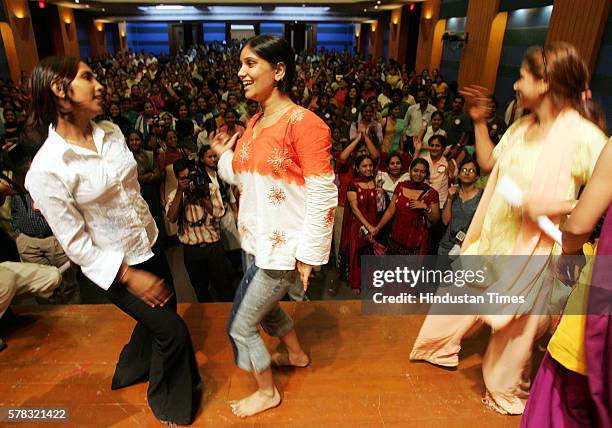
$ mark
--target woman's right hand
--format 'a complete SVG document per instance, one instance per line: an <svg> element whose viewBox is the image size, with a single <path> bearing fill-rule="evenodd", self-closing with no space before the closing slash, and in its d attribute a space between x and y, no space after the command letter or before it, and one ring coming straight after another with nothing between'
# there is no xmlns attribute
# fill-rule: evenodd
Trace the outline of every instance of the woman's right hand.
<svg viewBox="0 0 612 428"><path fill-rule="evenodd" d="M460 94L464 96L466 110L475 123L485 121L489 118L492 112L492 102L487 88L476 85L471 85L459 91Z"/></svg>
<svg viewBox="0 0 612 428"><path fill-rule="evenodd" d="M129 292L143 301L147 305L152 307L159 306L163 307L170 299L173 293L166 287L164 280L146 271L128 267L124 273L120 280L125 286Z"/></svg>
<svg viewBox="0 0 612 428"><path fill-rule="evenodd" d="M235 133L230 138L229 135L225 133L217 133L210 141L211 147L216 154L220 157L224 152L233 148L239 136L239 133Z"/></svg>
<svg viewBox="0 0 612 428"><path fill-rule="evenodd" d="M459 190L459 185L455 184L451 186L450 186L448 190L448 196L450 199L454 199L454 197L458 194Z"/></svg>

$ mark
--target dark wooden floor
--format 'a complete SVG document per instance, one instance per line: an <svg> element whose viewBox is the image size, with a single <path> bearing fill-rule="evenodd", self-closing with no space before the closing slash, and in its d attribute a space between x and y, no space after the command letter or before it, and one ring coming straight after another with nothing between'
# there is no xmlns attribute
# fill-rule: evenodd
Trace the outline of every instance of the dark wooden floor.
<svg viewBox="0 0 612 428"><path fill-rule="evenodd" d="M234 366L225 330L230 304L182 304L179 309L189 325L204 381L203 405L193 426L221 427L517 427L520 417L503 416L486 409L480 402L484 388L481 376L480 361L487 338L485 333L465 342L460 369L448 371L423 363L409 363L408 354L422 321L422 316L363 316L358 301L322 301L283 304L296 321L298 334L313 363L306 369L279 369L274 374L283 396L282 406L246 420L240 420L231 413L227 402L245 396L255 389L251 377ZM119 351L131 332L133 321L111 305L23 306L15 308L18 314L32 316L32 322L5 335L9 347L0 354L0 407L63 406L70 410L70 422L51 425L98 427L118 426L131 427L159 425L146 406L146 385L142 384L118 391L110 391L110 381ZM272 338L268 343L271 349L278 343Z"/></svg>

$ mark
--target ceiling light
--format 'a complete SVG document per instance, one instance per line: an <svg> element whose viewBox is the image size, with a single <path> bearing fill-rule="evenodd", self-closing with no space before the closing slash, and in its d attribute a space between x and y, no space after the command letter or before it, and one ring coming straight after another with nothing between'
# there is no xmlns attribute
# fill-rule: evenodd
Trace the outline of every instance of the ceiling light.
<svg viewBox="0 0 612 428"><path fill-rule="evenodd" d="M378 9L378 5L376 5L375 4L374 9Z"/></svg>
<svg viewBox="0 0 612 428"><path fill-rule="evenodd" d="M184 8L184 6L180 5L167 5L161 4L154 7L158 10L180 10Z"/></svg>

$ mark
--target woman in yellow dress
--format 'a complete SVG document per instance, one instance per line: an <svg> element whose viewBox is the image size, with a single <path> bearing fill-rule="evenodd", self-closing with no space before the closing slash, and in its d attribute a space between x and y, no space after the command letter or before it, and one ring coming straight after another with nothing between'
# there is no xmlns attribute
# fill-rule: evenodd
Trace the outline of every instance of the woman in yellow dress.
<svg viewBox="0 0 612 428"><path fill-rule="evenodd" d="M462 338L484 323L492 327L488 348L483 358L483 375L486 391L483 403L502 414L522 414L529 394L531 361L533 344L546 331L549 321L544 306L553 286L550 276L544 275L552 255L561 253L560 247L539 229L536 222L538 216L548 216L558 226L572 209L579 189L591 176L595 163L606 141L606 135L589 120L582 97L588 89L589 73L586 65L573 46L563 42L557 42L543 48L531 48L526 52L520 71L520 79L513 85L522 104L533 112L511 126L496 147L490 140L487 128L487 117L491 110L485 88L471 87L462 92L468 101L468 110L474 122L477 160L484 173L491 172L489 180L462 247L462 255L507 255L526 256L511 258L512 268L495 265L498 276L490 275L486 291L526 298L529 308L508 305L503 315L427 315L409 358L449 367L457 367ZM525 195L524 209L513 208L498 191L499 179L506 176L513 180ZM526 311L537 315L523 315Z"/></svg>

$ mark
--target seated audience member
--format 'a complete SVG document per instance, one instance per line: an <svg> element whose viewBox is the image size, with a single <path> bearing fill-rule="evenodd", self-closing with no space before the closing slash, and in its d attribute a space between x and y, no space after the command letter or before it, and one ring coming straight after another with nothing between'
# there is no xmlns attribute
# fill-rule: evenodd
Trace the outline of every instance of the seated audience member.
<svg viewBox="0 0 612 428"><path fill-rule="evenodd" d="M64 251L51 230L46 220L35 206L30 195L23 186L23 180L32 160L27 159L22 170L18 171L15 183L18 187L17 192L10 198L11 206L11 224L16 236L16 243L20 258L22 262L33 263L61 268L64 273L61 284L47 299L37 300L42 303L55 303L60 304L79 303L79 286L77 282L76 267L72 266Z"/></svg>
<svg viewBox="0 0 612 428"><path fill-rule="evenodd" d="M9 307L12 300L15 296L29 293L47 299L51 297L54 291L62 283L62 276L60 271L56 267L32 263L20 263L12 261L7 261L5 254L6 249L3 241L2 244L2 259L0 259L0 334L5 325L13 324L14 315ZM0 206L4 204L7 197L13 193L13 187L19 185L4 177L0 179ZM6 348L6 344L2 337L0 337L0 351ZM9 239L2 233L3 238Z"/></svg>

